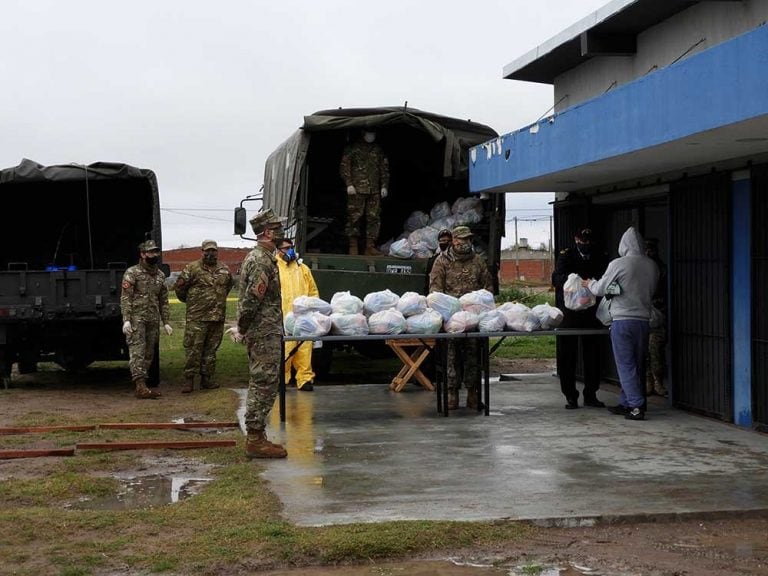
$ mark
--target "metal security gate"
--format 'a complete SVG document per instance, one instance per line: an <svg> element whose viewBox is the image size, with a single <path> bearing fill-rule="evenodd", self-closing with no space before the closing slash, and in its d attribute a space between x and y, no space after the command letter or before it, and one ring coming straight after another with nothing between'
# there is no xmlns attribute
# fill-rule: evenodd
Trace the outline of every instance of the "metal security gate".
<svg viewBox="0 0 768 576"><path fill-rule="evenodd" d="M751 202L752 214L752 396L753 422L756 428L768 432L768 256L768 182L768 166L762 165L752 169L752 198Z"/></svg>
<svg viewBox="0 0 768 576"><path fill-rule="evenodd" d="M729 172L684 180L670 187L671 228L670 233L670 260L671 362L674 405L732 422L732 385L730 290L730 266L731 210L730 201L731 179Z"/></svg>

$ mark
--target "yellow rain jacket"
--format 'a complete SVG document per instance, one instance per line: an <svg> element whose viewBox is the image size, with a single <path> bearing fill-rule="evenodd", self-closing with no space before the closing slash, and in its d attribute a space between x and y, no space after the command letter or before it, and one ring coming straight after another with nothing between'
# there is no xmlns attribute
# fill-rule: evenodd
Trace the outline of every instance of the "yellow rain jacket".
<svg viewBox="0 0 768 576"><path fill-rule="evenodd" d="M283 317L292 310L294 299L300 296L308 296L319 297L319 292L310 269L299 260L288 262L278 256L277 260L280 280ZM290 381L293 368L296 372L296 387L301 388L304 384L313 382L315 375L311 367L312 342L289 342L284 345L286 358L285 371L286 385ZM289 354L300 344L299 350L289 358Z"/></svg>

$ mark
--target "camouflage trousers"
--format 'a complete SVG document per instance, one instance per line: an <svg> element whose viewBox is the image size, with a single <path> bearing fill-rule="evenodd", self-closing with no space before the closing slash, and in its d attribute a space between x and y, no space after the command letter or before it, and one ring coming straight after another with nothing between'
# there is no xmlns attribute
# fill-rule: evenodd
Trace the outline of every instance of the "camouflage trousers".
<svg viewBox="0 0 768 576"><path fill-rule="evenodd" d="M265 428L268 416L274 404L278 392L282 339L279 334L260 335L256 337L247 336L245 340L249 362L249 383L246 403L245 418L246 432L251 433L262 432Z"/></svg>
<svg viewBox="0 0 768 576"><path fill-rule="evenodd" d="M654 391L658 393L662 393L666 391L664 380L666 368L665 363L666 331L664 328L652 329L649 336L648 367L646 378L646 391L650 393Z"/></svg>
<svg viewBox="0 0 768 576"><path fill-rule="evenodd" d="M361 194L347 195L347 212L346 233L349 238L356 238L362 235L367 239L377 240L380 228L381 198L379 193ZM361 235L361 221L365 217L366 226L362 230Z"/></svg>
<svg viewBox="0 0 768 576"><path fill-rule="evenodd" d="M183 372L185 378L200 374L212 378L215 372L217 351L221 343L224 330L224 321L186 321L183 345L185 350L186 360Z"/></svg>
<svg viewBox="0 0 768 576"><path fill-rule="evenodd" d="M142 321L132 322L133 332L125 337L128 345L129 355L129 367L132 380L147 379L150 368L154 359L155 351L159 338L159 321L153 321L148 323Z"/></svg>
<svg viewBox="0 0 768 576"><path fill-rule="evenodd" d="M461 341L449 340L447 346L447 385L448 389L460 389L463 382L464 387L468 389L478 387L480 383L480 340L475 338L465 340Z"/></svg>

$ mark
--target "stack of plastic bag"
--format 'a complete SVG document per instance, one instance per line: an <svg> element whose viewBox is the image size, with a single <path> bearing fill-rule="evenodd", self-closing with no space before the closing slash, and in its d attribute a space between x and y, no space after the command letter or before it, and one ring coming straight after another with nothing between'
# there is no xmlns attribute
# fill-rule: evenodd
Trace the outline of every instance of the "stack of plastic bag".
<svg viewBox="0 0 768 576"><path fill-rule="evenodd" d="M547 303L534 306L530 311L537 316L542 330L550 330L558 327L563 319L563 312L558 308L551 306Z"/></svg>
<svg viewBox="0 0 768 576"><path fill-rule="evenodd" d="M570 273L564 285L563 291L565 307L574 311L585 310L596 304L596 297L589 289L582 286L582 279L577 273Z"/></svg>
<svg viewBox="0 0 768 576"><path fill-rule="evenodd" d="M482 200L478 197L468 197L466 198L460 198L455 201L451 209L454 217L456 225L471 225L481 222L483 218Z"/></svg>
<svg viewBox="0 0 768 576"><path fill-rule="evenodd" d="M412 258L414 254L413 249L406 238L394 241L390 246L388 251L389 255L394 257L401 258Z"/></svg>
<svg viewBox="0 0 768 576"><path fill-rule="evenodd" d="M332 310L331 305L327 302L317 297L307 296L299 296L293 300L293 313L297 316L312 312L317 312L326 316L331 314Z"/></svg>
<svg viewBox="0 0 768 576"><path fill-rule="evenodd" d="M450 319L444 323L445 332L451 333L472 332L477 329L479 321L478 314L472 312L461 310L452 315Z"/></svg>
<svg viewBox="0 0 768 576"><path fill-rule="evenodd" d="M389 309L395 308L400 300L399 296L388 289L370 293L365 296L363 300L364 306L364 312L366 316L370 316L375 313Z"/></svg>
<svg viewBox="0 0 768 576"><path fill-rule="evenodd" d="M430 221L433 222L437 220L451 216L452 214L451 207L446 200L435 204L430 211Z"/></svg>
<svg viewBox="0 0 768 576"><path fill-rule="evenodd" d="M422 211L417 210L411 213L406 220L404 227L405 232L412 232L426 226L429 220L429 215Z"/></svg>
<svg viewBox="0 0 768 576"><path fill-rule="evenodd" d="M371 314L368 319L369 334L381 334L390 335L399 334L405 331L406 327L406 319L400 312L393 308L391 308Z"/></svg>
<svg viewBox="0 0 768 576"><path fill-rule="evenodd" d="M461 304L458 298L439 292L432 292L427 297L427 304L429 308L431 308L440 313L444 321L448 321L454 314L462 309Z"/></svg>
<svg viewBox="0 0 768 576"><path fill-rule="evenodd" d="M424 312L410 316L406 318L406 332L413 334L434 334L440 332L443 324L443 317L436 311L430 308L426 308Z"/></svg>
<svg viewBox="0 0 768 576"><path fill-rule="evenodd" d="M463 310L479 314L486 311L494 310L496 308L493 294L489 290L481 289L462 295L459 299Z"/></svg>
<svg viewBox="0 0 768 576"><path fill-rule="evenodd" d="M426 297L415 292L405 292L400 298L395 308L402 313L407 318L414 315L424 313L427 309L427 302Z"/></svg>
<svg viewBox="0 0 768 576"><path fill-rule="evenodd" d="M526 306L520 303L512 303L508 302L499 306L498 310L502 312L506 318L506 326L508 330L530 332L540 328L540 323L538 317Z"/></svg>
<svg viewBox="0 0 768 576"><path fill-rule="evenodd" d="M432 252L436 251L438 244L438 236L439 230L430 226L426 226L410 233L407 240L415 252L417 245L424 245Z"/></svg>
<svg viewBox="0 0 768 576"><path fill-rule="evenodd" d="M295 315L294 324L292 335L298 337L302 336L315 337L325 336L330 332L332 324L330 317L319 312L313 311L304 313L299 315Z"/></svg>
<svg viewBox="0 0 768 576"><path fill-rule="evenodd" d="M332 313L345 314L358 314L363 312L363 302L359 297L352 295L348 290L343 292L337 292L332 296L330 304L331 304Z"/></svg>
<svg viewBox="0 0 768 576"><path fill-rule="evenodd" d="M369 331L368 321L362 313L342 314L344 313L332 313L329 317L331 321L331 333L335 335L354 336L368 335Z"/></svg>
<svg viewBox="0 0 768 576"><path fill-rule="evenodd" d="M492 309L494 310L485 311L479 314L478 319L478 332L500 332L506 330L506 316L499 309Z"/></svg>

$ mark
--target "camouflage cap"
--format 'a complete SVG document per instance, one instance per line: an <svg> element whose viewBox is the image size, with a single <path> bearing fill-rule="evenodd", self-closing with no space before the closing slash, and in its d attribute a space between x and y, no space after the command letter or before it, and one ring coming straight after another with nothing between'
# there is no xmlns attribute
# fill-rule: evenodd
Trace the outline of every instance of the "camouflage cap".
<svg viewBox="0 0 768 576"><path fill-rule="evenodd" d="M204 250L202 251L214 249L212 250L218 250L218 246L215 240L207 239L202 242L202 243L201 249Z"/></svg>
<svg viewBox="0 0 768 576"><path fill-rule="evenodd" d="M452 234L453 238L463 239L466 238L470 238L474 235L471 231L469 227L463 225L461 226L457 226L453 229Z"/></svg>
<svg viewBox="0 0 768 576"><path fill-rule="evenodd" d="M155 241L150 239L143 242L139 245L139 252L151 252L160 251L159 246L155 242Z"/></svg>
<svg viewBox="0 0 768 576"><path fill-rule="evenodd" d="M282 224L282 219L277 216L271 208L259 212L249 221L255 234L260 234L268 228L272 228L277 227Z"/></svg>

